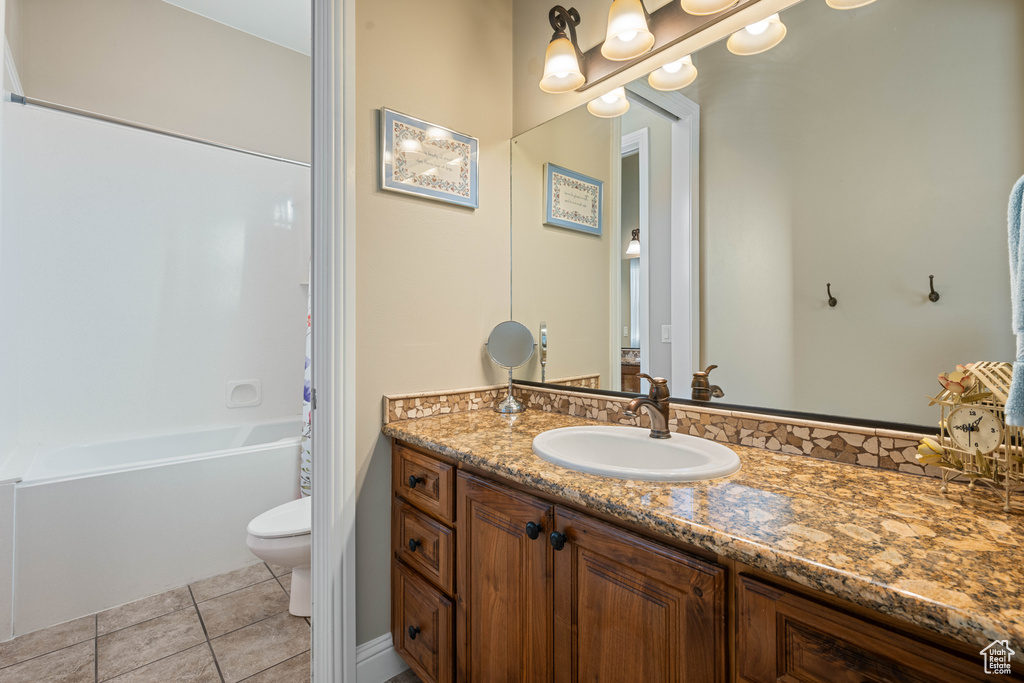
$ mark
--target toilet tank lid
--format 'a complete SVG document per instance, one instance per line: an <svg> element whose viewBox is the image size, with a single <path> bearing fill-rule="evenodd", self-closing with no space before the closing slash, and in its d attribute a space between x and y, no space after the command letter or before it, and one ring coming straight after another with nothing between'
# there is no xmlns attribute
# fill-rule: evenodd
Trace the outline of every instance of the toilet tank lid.
<svg viewBox="0 0 1024 683"><path fill-rule="evenodd" d="M276 538L309 534L311 530L311 497L304 497L281 505L259 515L250 522L246 531L251 535L263 538Z"/></svg>

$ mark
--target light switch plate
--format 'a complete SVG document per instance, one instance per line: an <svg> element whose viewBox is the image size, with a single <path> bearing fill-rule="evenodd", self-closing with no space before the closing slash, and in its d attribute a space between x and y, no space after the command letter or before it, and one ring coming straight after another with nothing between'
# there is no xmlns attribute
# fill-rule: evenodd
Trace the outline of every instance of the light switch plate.
<svg viewBox="0 0 1024 683"><path fill-rule="evenodd" d="M671 325L662 325L661 330L661 341L667 343L671 343Z"/></svg>

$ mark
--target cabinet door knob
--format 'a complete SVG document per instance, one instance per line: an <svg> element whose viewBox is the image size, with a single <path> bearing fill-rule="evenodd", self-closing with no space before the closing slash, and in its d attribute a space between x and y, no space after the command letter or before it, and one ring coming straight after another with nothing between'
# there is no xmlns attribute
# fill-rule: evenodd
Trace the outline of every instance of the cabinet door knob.
<svg viewBox="0 0 1024 683"><path fill-rule="evenodd" d="M564 548L568 537L563 533L556 531L550 535L550 542L555 551L559 551Z"/></svg>
<svg viewBox="0 0 1024 683"><path fill-rule="evenodd" d="M408 479L408 484L410 488L414 489L419 484L426 484L425 479L421 477L417 477L411 474Z"/></svg>
<svg viewBox="0 0 1024 683"><path fill-rule="evenodd" d="M411 539L408 541L408 545L410 552L415 552L418 547L422 545L422 542L416 539Z"/></svg>
<svg viewBox="0 0 1024 683"><path fill-rule="evenodd" d="M415 640L417 636L421 631L419 627L409 626L407 630L408 635L410 640Z"/></svg>
<svg viewBox="0 0 1024 683"><path fill-rule="evenodd" d="M525 528L528 538L532 540L536 540L539 536L542 530L541 525L532 521L527 523Z"/></svg>

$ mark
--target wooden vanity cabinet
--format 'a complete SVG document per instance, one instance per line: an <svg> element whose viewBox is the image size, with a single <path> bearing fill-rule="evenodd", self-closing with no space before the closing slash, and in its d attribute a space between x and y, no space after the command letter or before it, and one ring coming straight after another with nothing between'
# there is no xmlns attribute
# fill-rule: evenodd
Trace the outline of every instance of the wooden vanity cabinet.
<svg viewBox="0 0 1024 683"><path fill-rule="evenodd" d="M556 506L554 556L555 681L559 683L657 681L665 683L714 683L726 680L725 569L573 511Z"/></svg>
<svg viewBox="0 0 1024 683"><path fill-rule="evenodd" d="M551 549L548 538L551 526L552 510L551 504L460 471L457 486L458 548L457 655L459 681L519 681L529 683L551 680L552 656L552 590Z"/></svg>
<svg viewBox="0 0 1024 683"><path fill-rule="evenodd" d="M737 614L737 681L741 683L944 683L991 680L984 675L980 658L969 659L952 651L905 635L880 624L811 599L800 594L741 573L737 578L736 610Z"/></svg>

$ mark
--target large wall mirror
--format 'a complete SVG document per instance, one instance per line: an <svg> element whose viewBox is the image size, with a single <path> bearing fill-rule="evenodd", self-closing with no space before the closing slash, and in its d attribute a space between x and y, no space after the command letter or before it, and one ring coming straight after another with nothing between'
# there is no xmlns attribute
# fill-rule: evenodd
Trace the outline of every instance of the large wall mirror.
<svg viewBox="0 0 1024 683"><path fill-rule="evenodd" d="M938 391L936 374L974 360L1014 360L1015 346L1010 327L1006 210L1009 190L1024 171L1024 3L1017 0L880 0L857 10L835 11L822 0L805 0L780 14L789 31L783 43L757 56L736 56L720 41L691 56L699 75L690 86L666 94L649 87L646 77L626 87L630 110L617 118L598 118L582 106L512 139L512 313L533 331L548 326L547 363L542 369L537 356L515 374L521 380L589 382L603 390L647 391L635 378L637 370L669 378L673 396L689 399L692 373L717 364L710 378L726 395L711 402L927 426L936 418L925 397ZM550 164L604 184L600 235L552 224L546 213L551 197ZM930 275L940 299L931 301ZM637 229L640 249L629 242Z"/></svg>

